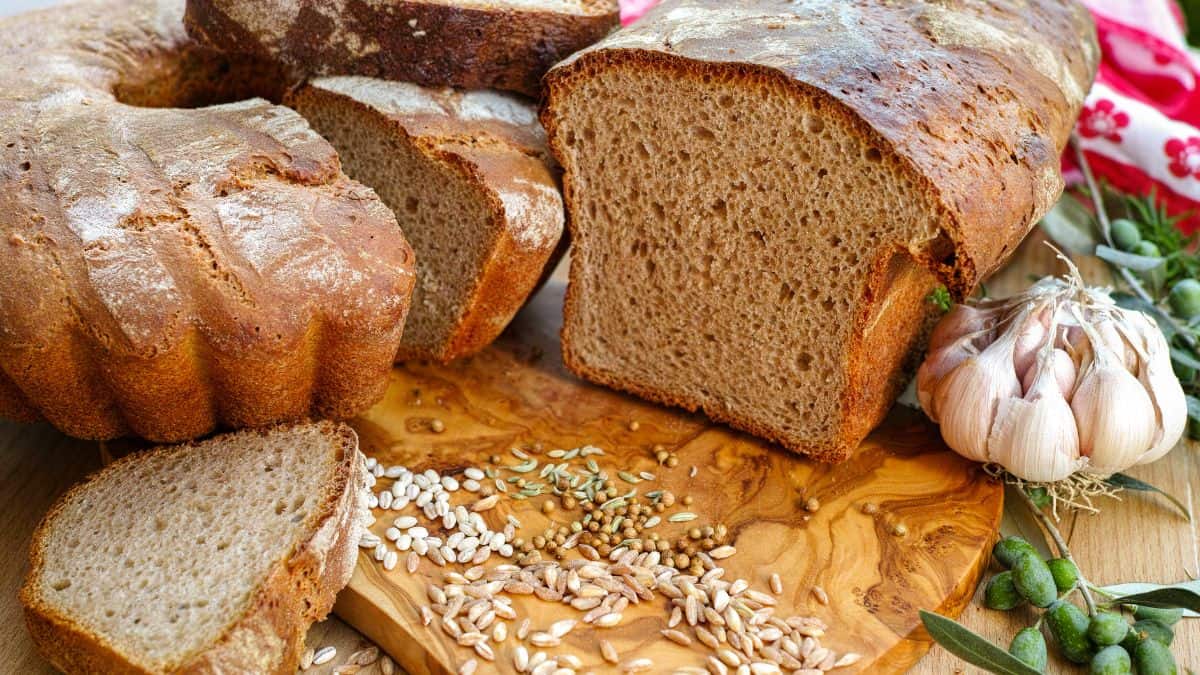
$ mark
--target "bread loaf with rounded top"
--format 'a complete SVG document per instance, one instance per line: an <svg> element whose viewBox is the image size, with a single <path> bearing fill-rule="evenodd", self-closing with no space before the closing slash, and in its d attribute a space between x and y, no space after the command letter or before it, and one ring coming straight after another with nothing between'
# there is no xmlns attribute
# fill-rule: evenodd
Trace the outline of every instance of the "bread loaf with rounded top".
<svg viewBox="0 0 1200 675"><path fill-rule="evenodd" d="M133 433L159 442L193 438L219 427L255 426L312 415L343 418L362 411L381 397L400 340L413 284L413 255L392 214L374 192L342 174L336 152L293 111L259 99L192 109L181 108L253 94L280 94L285 81L278 71L250 59L229 59L193 43L183 31L181 0L93 0L0 21L0 184L0 416L44 418L71 435L101 440Z"/></svg>
<svg viewBox="0 0 1200 675"><path fill-rule="evenodd" d="M537 97L542 76L554 63L605 36L620 20L617 0L358 0L188 0L187 21L190 32L204 43L234 53L245 54L282 63L303 76L356 75L414 82L422 85L504 89Z"/></svg>
<svg viewBox="0 0 1200 675"><path fill-rule="evenodd" d="M561 166L573 249L563 337L565 362L584 377L665 403L702 410L712 417L826 461L843 460L882 418L898 393L934 308L925 298L939 282L961 299L1000 264L1062 192L1059 158L1097 67L1098 53L1093 25L1082 5L1054 0L967 2L775 0L666 0L640 21L560 64L548 74L542 118Z"/></svg>
<svg viewBox="0 0 1200 675"><path fill-rule="evenodd" d="M417 281L398 360L425 359L447 361L478 352L500 334L537 285L545 269L555 258L563 227L564 215L556 165L550 157L534 104L517 96L489 90L434 89L401 82L351 76L319 78L288 96L287 102L337 149L347 173L373 188L392 209L417 256Z"/></svg>

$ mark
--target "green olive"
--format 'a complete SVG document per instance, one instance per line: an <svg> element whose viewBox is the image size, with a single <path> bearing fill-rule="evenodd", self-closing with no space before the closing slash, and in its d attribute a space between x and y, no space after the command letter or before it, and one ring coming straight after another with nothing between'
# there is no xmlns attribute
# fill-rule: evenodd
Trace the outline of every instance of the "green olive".
<svg viewBox="0 0 1200 675"><path fill-rule="evenodd" d="M1155 640L1145 640L1137 645L1134 651L1134 659L1139 675L1177 675L1178 671L1174 657L1167 646Z"/></svg>
<svg viewBox="0 0 1200 675"><path fill-rule="evenodd" d="M1120 646L1113 645L1106 647L1097 653L1091 660L1090 671L1091 675L1129 675L1132 671L1132 663L1129 653Z"/></svg>
<svg viewBox="0 0 1200 675"><path fill-rule="evenodd" d="M1036 606L1041 607L1047 607L1057 599L1058 591L1054 577L1045 561L1035 555L1026 555L1018 560L1012 569L1014 586L1018 592Z"/></svg>
<svg viewBox="0 0 1200 675"><path fill-rule="evenodd" d="M1111 222L1111 232L1113 241L1117 248L1124 251L1132 251L1142 240L1139 228L1133 221L1126 219L1117 219Z"/></svg>
<svg viewBox="0 0 1200 675"><path fill-rule="evenodd" d="M1143 240L1131 248L1131 252L1137 255L1148 257L1161 257L1160 249L1152 242Z"/></svg>
<svg viewBox="0 0 1200 675"><path fill-rule="evenodd" d="M1129 633L1121 643L1125 647L1130 651L1143 641L1150 640L1156 641L1168 646L1173 642L1174 632L1172 628L1156 620L1145 619L1134 622Z"/></svg>
<svg viewBox="0 0 1200 675"><path fill-rule="evenodd" d="M993 554L998 562L1006 568L1012 568L1019 559L1027 555L1038 557L1036 549L1027 541L1019 537L1011 536L1004 538L997 542L993 548Z"/></svg>
<svg viewBox="0 0 1200 675"><path fill-rule="evenodd" d="M1185 319L1191 319L1200 314L1200 281L1190 278L1179 280L1171 289L1169 295L1169 303L1175 314Z"/></svg>
<svg viewBox="0 0 1200 675"><path fill-rule="evenodd" d="M1118 645L1130 632L1130 625L1122 615L1112 612L1099 612L1091 618L1091 622L1088 629L1088 635L1092 642L1098 646Z"/></svg>
<svg viewBox="0 0 1200 675"><path fill-rule="evenodd" d="M1034 627L1027 627L1018 632L1010 644L1009 653L1038 672L1044 672L1048 661L1048 655L1046 642L1040 630Z"/></svg>
<svg viewBox="0 0 1200 675"><path fill-rule="evenodd" d="M1014 584L1012 571L1004 571L992 577L985 590L984 605L991 609L1005 611L1016 608L1025 602L1025 598L1019 593Z"/></svg>
<svg viewBox="0 0 1200 675"><path fill-rule="evenodd" d="M1069 590L1075 586L1079 578L1079 571L1075 564L1070 560L1063 558L1056 558L1047 562L1058 591L1063 592Z"/></svg>
<svg viewBox="0 0 1200 675"><path fill-rule="evenodd" d="M1049 630L1063 654L1069 660L1078 664L1085 664L1090 662L1093 655L1093 647L1087 635L1089 624L1089 617L1073 604L1059 600L1053 603L1043 616Z"/></svg>

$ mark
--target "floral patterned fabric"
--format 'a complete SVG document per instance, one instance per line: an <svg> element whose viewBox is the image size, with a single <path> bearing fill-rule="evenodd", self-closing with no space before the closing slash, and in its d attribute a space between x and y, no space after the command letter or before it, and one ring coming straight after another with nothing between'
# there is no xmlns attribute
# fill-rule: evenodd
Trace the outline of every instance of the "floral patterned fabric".
<svg viewBox="0 0 1200 675"><path fill-rule="evenodd" d="M1173 214L1191 214L1180 226L1187 232L1200 228L1200 58L1186 46L1179 9L1172 0L1082 0L1095 17L1103 57L1097 81L1087 98L1078 122L1078 136L1094 172L1123 191L1144 194L1154 188ZM620 0L624 25L634 22L658 0ZM1068 181L1080 179L1069 150L1063 158Z"/></svg>
<svg viewBox="0 0 1200 675"><path fill-rule="evenodd" d="M1081 144L1095 173L1122 190L1143 195L1154 189L1173 214L1191 214L1180 226L1187 232L1200 228L1200 125L1200 58L1187 47L1177 6L1170 0L1084 0L1095 18L1103 57L1097 81L1087 98L1077 126ZM1069 152L1064 162L1069 178L1079 179Z"/></svg>

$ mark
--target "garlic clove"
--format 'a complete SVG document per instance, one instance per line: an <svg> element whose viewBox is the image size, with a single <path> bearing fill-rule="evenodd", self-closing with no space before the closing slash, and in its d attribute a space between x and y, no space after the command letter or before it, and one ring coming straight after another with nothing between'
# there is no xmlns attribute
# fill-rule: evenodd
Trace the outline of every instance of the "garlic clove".
<svg viewBox="0 0 1200 675"><path fill-rule="evenodd" d="M1064 398L1069 401L1073 392L1077 375L1076 365L1071 357L1065 350L1056 348L1052 353L1046 366L1052 369L1054 380ZM1043 366L1039 365L1027 370L1022 380L1022 390L1028 394L1032 390L1034 382Z"/></svg>
<svg viewBox="0 0 1200 675"><path fill-rule="evenodd" d="M973 345L968 334L930 354L918 370L916 384L918 400L923 410L932 421L938 422L938 411L934 403L934 391L942 378L968 358L978 355L978 351Z"/></svg>
<svg viewBox="0 0 1200 675"><path fill-rule="evenodd" d="M1040 311L1029 317L1019 329L1014 350L1014 361L1015 371L1019 377L1023 377L1031 369L1037 358L1039 350L1046 343L1048 329L1045 319L1048 311Z"/></svg>
<svg viewBox="0 0 1200 675"><path fill-rule="evenodd" d="M933 403L939 415L942 435L947 444L960 454L975 461L988 462L988 440L997 407L1002 400L1020 396L1021 390L1012 362L1014 337L1002 337L978 355L968 358L944 376L934 391Z"/></svg>
<svg viewBox="0 0 1200 675"><path fill-rule="evenodd" d="M990 460L1001 465L1010 473L1026 481L1047 482L1062 480L1084 467L1087 462L1080 457L1078 436L1071 410L1065 399L1057 395L1042 397L1034 401L1013 398L1003 401L998 408L996 421L988 445Z"/></svg>
<svg viewBox="0 0 1200 675"><path fill-rule="evenodd" d="M1137 369L1137 353L1121 334L1112 318L1106 317L1097 321L1094 325L1094 329L1104 344L1118 359L1129 372L1134 373Z"/></svg>
<svg viewBox="0 0 1200 675"><path fill-rule="evenodd" d="M1081 454L1090 458L1089 472L1105 475L1120 471L1132 465L1150 449L1158 427L1156 410L1143 385L1109 353L1098 349L1097 358L1081 376L1070 406L1078 428Z"/></svg>
<svg viewBox="0 0 1200 675"><path fill-rule="evenodd" d="M1157 431L1152 446L1136 463L1143 464L1155 461L1169 453L1179 442L1185 432L1188 418L1186 397L1171 364L1169 346L1161 332L1143 313L1130 312L1128 324L1134 334L1132 342L1139 340L1143 352L1137 377L1148 393L1157 412ZM1126 338L1132 337L1126 332Z"/></svg>
<svg viewBox="0 0 1200 675"><path fill-rule="evenodd" d="M928 351L932 353L941 349L965 336L989 329L994 321L994 315L992 311L980 309L972 306L960 303L955 305L937 324L930 335Z"/></svg>

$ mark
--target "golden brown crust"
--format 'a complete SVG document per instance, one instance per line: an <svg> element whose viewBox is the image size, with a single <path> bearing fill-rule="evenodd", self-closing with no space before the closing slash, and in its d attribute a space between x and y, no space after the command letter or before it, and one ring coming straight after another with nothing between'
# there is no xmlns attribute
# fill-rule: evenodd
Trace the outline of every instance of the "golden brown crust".
<svg viewBox="0 0 1200 675"><path fill-rule="evenodd" d="M329 105L347 106L372 114L380 134L416 148L429 162L444 165L464 183L482 195L490 206L489 239L480 247L489 253L475 271L473 287L461 306L452 331L438 345L419 345L403 340L396 360L428 359L446 362L479 352L498 337L538 285L546 268L562 254L558 247L565 223L556 165L551 158L531 104L486 92L464 92L418 88L412 85L361 78L321 78L288 95L288 102L302 112Z"/></svg>
<svg viewBox="0 0 1200 675"><path fill-rule="evenodd" d="M733 5L713 0L667 0L637 24L572 57L548 73L542 115L553 152L568 169L563 178L569 228L574 239L575 182L558 130L556 105L583 80L608 67L654 68L722 80L779 82L820 103L823 113L838 115L875 147L899 158L914 188L930 196L941 236L898 249L875 252L846 350L841 423L825 440L799 439L777 431L768 423L638 381L635 376L591 367L573 335L581 301L576 284L568 286L562 337L564 360L570 369L588 379L662 403L705 412L710 417L824 461L843 461L886 413L905 379L904 366L926 331L931 309L923 300L937 278L959 299L972 291L979 280L998 267L1035 222L1055 202L1062 185L1057 162L1097 65L1094 29L1080 5L1047 0L994 7L911 2L881 3L862 0L834 3L806 0L786 5L760 0ZM572 278L583 278L582 257L572 259Z"/></svg>
<svg viewBox="0 0 1200 675"><path fill-rule="evenodd" d="M193 438L219 427L257 426L311 415L349 417L379 400L401 334L413 283L413 256L392 215L372 192L342 175L334 150L291 111L257 100L192 110L137 108L116 97L149 105L184 105L232 94L214 73L248 64L232 64L186 40L180 0L95 1L0 21L0 51L9 67L0 74L0 136L8 140L0 150L0 339L1 401L13 401L5 389L18 391L23 402L2 405L27 419L31 410L71 435L97 440L135 434L160 442Z"/></svg>
<svg viewBox="0 0 1200 675"><path fill-rule="evenodd" d="M619 15L616 0L596 0L587 12L571 13L548 10L458 6L450 3L409 0L386 2L361 2L302 0L274 3L270 6L250 0L188 0L186 19L189 31L201 41L224 50L279 61L306 75L357 75L415 82L424 85L504 89L538 97L542 75L558 61L603 37L618 24Z"/></svg>
<svg viewBox="0 0 1200 675"><path fill-rule="evenodd" d="M274 567L241 617L233 617L220 639L184 664L175 664L168 673L251 672L288 674L296 672L305 633L311 624L324 618L331 610L336 593L348 583L357 555L357 542L366 508L365 464L359 454L356 434L346 425L320 421L323 434L335 437L340 451L333 479L324 488L321 503L309 520L313 525L309 537L287 558ZM30 545L30 568L20 594L28 628L39 653L60 670L71 673L135 673L148 675L157 671L118 651L104 638L44 603L39 596L39 578L45 563L44 544L46 533L65 504L100 475L145 458L147 453L172 451L176 448L161 448L128 455L95 473L60 497L35 530ZM240 432L263 434L285 431L290 425Z"/></svg>

